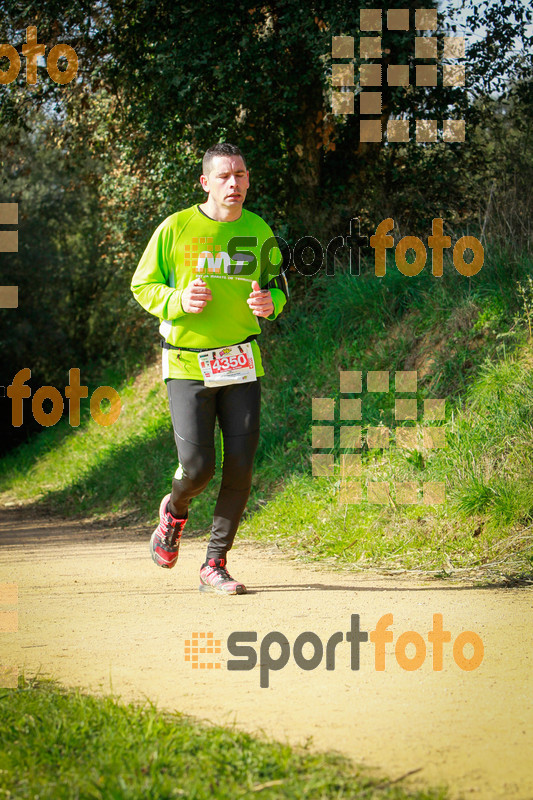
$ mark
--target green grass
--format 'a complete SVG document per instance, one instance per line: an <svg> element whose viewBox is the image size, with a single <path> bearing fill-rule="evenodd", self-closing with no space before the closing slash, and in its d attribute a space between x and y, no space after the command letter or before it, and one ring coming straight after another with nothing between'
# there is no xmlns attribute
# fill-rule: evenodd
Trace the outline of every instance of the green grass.
<svg viewBox="0 0 533 800"><path fill-rule="evenodd" d="M273 324L265 323L261 348L267 377L263 380L262 431L250 501L239 535L272 540L306 558L329 559L363 568L372 565L390 569L417 569L449 575L475 570L528 579L532 572L533 462L532 458L533 394L530 325L533 315L532 260L493 250L482 270L469 280L447 265L443 279L434 278L428 269L412 280L389 265L386 277L377 280L368 264L358 278L339 268L335 276L295 277L291 308ZM37 500L49 510L70 514L116 514L153 521L177 464L165 390L155 369L134 379L118 375L105 380L119 389L124 407L117 424L103 429L85 415L78 430L63 421L0 461L1 500ZM393 492L388 505L338 503L341 477L337 466L333 479L311 478L312 397L339 398L339 370L418 370L418 406L427 398L446 398L445 433L445 450L362 450L364 478L383 481L445 482L447 502L443 505L399 505ZM395 426L393 380L388 394L364 393L362 426ZM217 490L217 479L193 502L190 528L208 530ZM338 437L333 451L337 465L340 460Z"/></svg>
<svg viewBox="0 0 533 800"><path fill-rule="evenodd" d="M478 572L498 578L532 580L533 556L533 348L526 344L512 357L507 356L494 363L488 361L479 368L477 379L470 384L464 399L448 408L447 420L435 424L443 427L446 445L444 449L410 451L391 446L389 450L364 450L362 454L362 481L387 482L391 487L389 503L341 503L338 495L342 483L339 446L332 451L336 465L333 478L311 478L309 474L293 475L265 506L247 520L241 531L253 538L270 541L312 560L330 559L341 565L352 565L358 568L378 567L390 570L424 570L443 576ZM395 481L438 482L446 486L446 504L424 506L420 492L418 505L400 505L393 485ZM391 398L381 394L382 418L371 404L363 415L362 428L382 422L392 426ZM422 389L419 400L426 395Z"/></svg>
<svg viewBox="0 0 533 800"><path fill-rule="evenodd" d="M191 799L257 797L273 800L280 798L326 800L356 798L363 800L445 800L445 790L409 791L354 767L347 759L335 754L317 754L251 736L228 728L202 725L181 714L162 713L153 706L127 705L112 697L96 698L77 691L68 691L53 683L20 679L19 690L0 690L0 796L22 800L162 800L183 797Z"/></svg>
<svg viewBox="0 0 533 800"><path fill-rule="evenodd" d="M392 570L410 569L455 576L476 572L498 578L531 580L533 573L533 488L532 436L533 414L533 353L528 335L533 293L528 291L532 262L498 254L469 282L451 273L441 282L427 274L418 284L392 272L382 284L367 275L359 279L344 274L315 283L299 301L293 325L292 315L283 321L282 367L279 362L280 336L273 338L267 367L270 388L263 416L263 446L256 478L256 507L240 531L254 538L268 540L311 560L327 559L357 568L380 567ZM385 370L419 369L418 408L426 398L445 397L448 414L444 422L446 449L362 451L363 478L379 481L444 481L448 501L443 505L397 505L393 488L389 505L339 504L339 440L332 451L337 465L332 479L310 477L311 431L311 396L340 399L338 369ZM364 394L361 426L394 425L394 391L385 394ZM275 491L265 498L260 491L263 474L268 474ZM299 334L305 325L303 344L299 346ZM282 477L275 465L283 465L285 473Z"/></svg>

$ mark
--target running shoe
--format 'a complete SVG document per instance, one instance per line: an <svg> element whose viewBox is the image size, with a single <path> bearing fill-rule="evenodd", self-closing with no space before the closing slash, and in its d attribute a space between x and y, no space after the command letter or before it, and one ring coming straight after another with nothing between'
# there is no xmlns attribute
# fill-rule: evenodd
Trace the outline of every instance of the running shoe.
<svg viewBox="0 0 533 800"><path fill-rule="evenodd" d="M208 563L202 566L200 572L200 577L201 583L198 589L203 592L216 592L224 594L243 594L247 593L246 587L241 583L233 579L228 572L225 566L227 561L223 558L210 558Z"/></svg>
<svg viewBox="0 0 533 800"><path fill-rule="evenodd" d="M183 529L188 518L183 519L175 518L168 509L168 505L171 495L167 494L161 502L159 511L160 521L153 533L150 540L150 550L153 561L158 565L164 568L173 568L178 558L180 541Z"/></svg>

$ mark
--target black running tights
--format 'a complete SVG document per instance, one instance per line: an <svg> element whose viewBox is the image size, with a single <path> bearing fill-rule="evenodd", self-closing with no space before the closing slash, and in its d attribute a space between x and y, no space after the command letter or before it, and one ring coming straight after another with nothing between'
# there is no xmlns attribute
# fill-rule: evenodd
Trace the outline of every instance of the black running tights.
<svg viewBox="0 0 533 800"><path fill-rule="evenodd" d="M178 455L179 465L172 482L172 490L169 508L174 517L183 518L187 516L191 499L201 493L214 475L215 467L214 429L217 418L222 433L223 457L221 486L214 511L213 524L206 558L224 558L231 547L251 489L253 462L259 439L260 395L260 380L214 388L205 387L202 380L168 379L167 386L170 409Z"/></svg>

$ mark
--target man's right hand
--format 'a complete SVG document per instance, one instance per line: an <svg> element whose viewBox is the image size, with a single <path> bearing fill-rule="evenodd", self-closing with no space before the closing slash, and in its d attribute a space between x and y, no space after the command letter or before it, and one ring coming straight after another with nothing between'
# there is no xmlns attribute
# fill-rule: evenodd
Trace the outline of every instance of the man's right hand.
<svg viewBox="0 0 533 800"><path fill-rule="evenodd" d="M211 291L205 281L198 277L188 285L181 295L181 303L183 310L187 313L200 313L203 309L208 301L212 299Z"/></svg>

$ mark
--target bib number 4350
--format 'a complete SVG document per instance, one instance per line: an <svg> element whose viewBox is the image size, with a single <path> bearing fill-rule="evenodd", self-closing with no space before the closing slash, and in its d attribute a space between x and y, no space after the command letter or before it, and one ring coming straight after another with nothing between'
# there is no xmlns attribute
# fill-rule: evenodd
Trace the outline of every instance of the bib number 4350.
<svg viewBox="0 0 533 800"><path fill-rule="evenodd" d="M248 359L244 353L240 353L237 355L229 356L224 356L211 361L211 368L213 372L221 372L240 367L248 367L249 365Z"/></svg>
<svg viewBox="0 0 533 800"><path fill-rule="evenodd" d="M203 351L198 354L199 365L204 379L204 386L221 386L236 383L255 381L256 375L254 359L251 342L207 351Z"/></svg>

